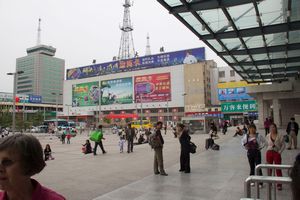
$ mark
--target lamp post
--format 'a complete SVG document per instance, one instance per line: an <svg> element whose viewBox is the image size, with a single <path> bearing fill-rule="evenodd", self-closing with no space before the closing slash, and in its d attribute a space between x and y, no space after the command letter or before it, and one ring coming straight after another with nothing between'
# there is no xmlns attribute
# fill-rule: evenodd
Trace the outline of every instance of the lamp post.
<svg viewBox="0 0 300 200"><path fill-rule="evenodd" d="M185 115L185 97L187 94L188 93L183 93L182 95L184 99L183 98L184 102L184 106L183 109L184 107L183 113L184 111L184 117Z"/></svg>
<svg viewBox="0 0 300 200"><path fill-rule="evenodd" d="M169 120L170 122L169 118L170 113L169 115L169 109L168 100L166 106L167 104L167 124Z"/></svg>
<svg viewBox="0 0 300 200"><path fill-rule="evenodd" d="M102 113L101 108L101 97L102 99L101 90L101 86L100 75L99 78L99 103L98 101L99 106L99 110L98 121L99 126L101 122L101 111Z"/></svg>
<svg viewBox="0 0 300 200"><path fill-rule="evenodd" d="M15 132L15 125L16 127L15 119L16 103L16 88L17 80L16 82L17 75L24 73L24 71L18 71L11 73L7 73L7 75L12 75L14 76L13 91L13 109L12 124L12 131L14 135Z"/></svg>
<svg viewBox="0 0 300 200"><path fill-rule="evenodd" d="M62 95L62 93L58 93L52 92L51 94L56 96L56 122L55 126L58 131L58 96L61 95Z"/></svg>
<svg viewBox="0 0 300 200"><path fill-rule="evenodd" d="M143 107L142 103L143 103L142 97L142 93L140 93L140 97L141 109L141 114L140 121L141 127L143 124Z"/></svg>

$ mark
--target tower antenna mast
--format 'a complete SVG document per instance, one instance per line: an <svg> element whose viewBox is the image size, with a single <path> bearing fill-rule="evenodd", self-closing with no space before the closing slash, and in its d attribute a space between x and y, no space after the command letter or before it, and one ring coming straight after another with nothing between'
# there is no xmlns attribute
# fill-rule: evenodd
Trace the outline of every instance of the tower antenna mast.
<svg viewBox="0 0 300 200"><path fill-rule="evenodd" d="M40 45L41 43L41 18L39 18L38 22L39 20L38 27L38 32L37 41L37 45Z"/></svg>

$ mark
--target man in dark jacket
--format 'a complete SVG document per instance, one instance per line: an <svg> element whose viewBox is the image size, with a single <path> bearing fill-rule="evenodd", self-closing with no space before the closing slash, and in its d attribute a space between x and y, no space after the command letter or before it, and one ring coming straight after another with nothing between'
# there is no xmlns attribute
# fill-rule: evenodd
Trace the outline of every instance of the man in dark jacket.
<svg viewBox="0 0 300 200"><path fill-rule="evenodd" d="M135 137L135 129L131 127L131 123L128 123L128 126L125 132L126 134L126 139L128 144L127 153L133 152L133 141Z"/></svg>
<svg viewBox="0 0 300 200"><path fill-rule="evenodd" d="M291 151L292 143L294 144L294 148L297 149L297 138L299 127L298 123L296 121L295 123L295 118L293 117L289 120L291 120L288 124L286 131L289 136L289 145L287 149Z"/></svg>
<svg viewBox="0 0 300 200"><path fill-rule="evenodd" d="M159 174L163 176L168 176L164 169L163 158L163 154L162 150L163 148L164 140L161 134L161 131L163 123L160 120L156 125L155 137L158 137L160 141L161 145L157 147L154 148L154 174ZM159 171L158 169L159 167Z"/></svg>

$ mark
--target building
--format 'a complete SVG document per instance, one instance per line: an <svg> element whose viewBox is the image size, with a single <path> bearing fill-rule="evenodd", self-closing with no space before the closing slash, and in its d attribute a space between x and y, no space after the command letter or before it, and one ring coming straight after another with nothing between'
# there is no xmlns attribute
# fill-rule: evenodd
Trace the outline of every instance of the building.
<svg viewBox="0 0 300 200"><path fill-rule="evenodd" d="M64 84L64 112L61 117L67 116L76 121L80 120L94 122L99 120L99 111L101 120L108 118L116 122L142 119L148 119L152 121L178 121L188 112L199 112L206 111L206 107L211 105L211 96L210 69L216 66L215 61L206 61L205 58L204 48L192 49L146 56L130 59L86 66L67 70L67 79Z"/></svg>
<svg viewBox="0 0 300 200"><path fill-rule="evenodd" d="M17 76L16 92L19 94L36 95L42 96L42 103L57 104L55 103L62 104L62 99L63 83L65 71L65 61L62 59L54 57L56 50L54 47L43 45L38 45L27 49L27 56L16 59L16 70L25 72Z"/></svg>

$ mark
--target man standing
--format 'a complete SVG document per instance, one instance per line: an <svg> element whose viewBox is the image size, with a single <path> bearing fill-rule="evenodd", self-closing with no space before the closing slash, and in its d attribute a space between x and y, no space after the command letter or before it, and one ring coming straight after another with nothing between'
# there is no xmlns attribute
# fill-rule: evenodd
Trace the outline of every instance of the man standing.
<svg viewBox="0 0 300 200"><path fill-rule="evenodd" d="M99 125L97 131L99 131L101 135L102 136L100 136L98 141L95 141L94 151L94 155L97 155L97 146L99 145L101 149L103 154L107 153L106 152L104 149L102 141L102 139L106 140L105 139L103 136L102 126L103 127L102 125Z"/></svg>
<svg viewBox="0 0 300 200"><path fill-rule="evenodd" d="M287 149L291 151L292 143L294 144L294 148L297 149L297 138L299 127L298 123L296 121L295 123L295 118L293 117L289 120L291 120L288 124L286 131L289 136L289 145Z"/></svg>
<svg viewBox="0 0 300 200"><path fill-rule="evenodd" d="M162 126L163 124L160 120L156 125L156 129L154 137L158 139L160 141L160 145L153 147L154 151L154 174L159 174L163 176L168 176L164 169L163 158L163 152L162 152L164 141L161 132ZM159 171L158 169L159 167Z"/></svg>
<svg viewBox="0 0 300 200"><path fill-rule="evenodd" d="M133 152L133 141L135 136L135 132L134 128L131 127L131 123L128 123L128 126L125 133L126 133L126 139L128 144L127 153Z"/></svg>

